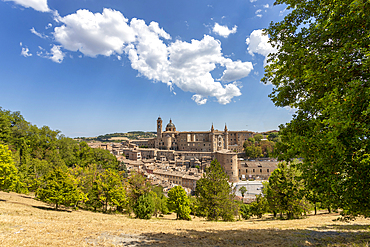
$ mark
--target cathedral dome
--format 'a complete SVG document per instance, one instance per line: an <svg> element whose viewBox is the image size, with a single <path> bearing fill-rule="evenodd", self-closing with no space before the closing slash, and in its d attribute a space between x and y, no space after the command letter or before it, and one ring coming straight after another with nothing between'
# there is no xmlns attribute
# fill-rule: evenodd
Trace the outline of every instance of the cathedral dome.
<svg viewBox="0 0 370 247"><path fill-rule="evenodd" d="M166 131L176 131L176 128L174 124L173 125L171 118L170 121L167 125L166 127Z"/></svg>

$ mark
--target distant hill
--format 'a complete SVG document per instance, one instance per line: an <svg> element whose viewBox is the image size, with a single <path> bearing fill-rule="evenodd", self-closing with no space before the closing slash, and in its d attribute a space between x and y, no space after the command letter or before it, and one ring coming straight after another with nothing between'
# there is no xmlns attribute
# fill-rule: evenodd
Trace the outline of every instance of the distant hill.
<svg viewBox="0 0 370 247"><path fill-rule="evenodd" d="M104 142L119 142L130 139L150 138L152 138L156 137L156 132L133 131L132 131L130 131L126 133L112 133L110 134L100 135L96 137L79 137L75 138L76 140L89 142L93 141Z"/></svg>

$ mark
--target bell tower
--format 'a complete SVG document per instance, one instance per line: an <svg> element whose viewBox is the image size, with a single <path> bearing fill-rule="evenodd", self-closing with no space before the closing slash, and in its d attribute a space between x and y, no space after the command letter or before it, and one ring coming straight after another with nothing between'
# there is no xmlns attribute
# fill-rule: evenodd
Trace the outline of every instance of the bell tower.
<svg viewBox="0 0 370 247"><path fill-rule="evenodd" d="M162 138L162 119L159 117L158 116L157 123L157 138L158 140Z"/></svg>

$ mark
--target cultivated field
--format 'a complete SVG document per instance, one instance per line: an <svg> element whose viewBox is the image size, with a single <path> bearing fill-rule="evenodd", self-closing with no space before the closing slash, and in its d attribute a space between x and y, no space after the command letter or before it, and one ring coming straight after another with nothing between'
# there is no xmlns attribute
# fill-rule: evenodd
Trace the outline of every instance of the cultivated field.
<svg viewBox="0 0 370 247"><path fill-rule="evenodd" d="M260 220L254 219L238 221L230 223L224 222L208 222L201 218L196 218L191 221L177 221L174 214L161 218L146 220L133 219L125 215L114 215L81 211L68 212L64 211L54 211L45 204L35 200L31 196L0 192L0 246L99 246L176 246L368 246L370 242L370 220L361 218L349 223L334 221L339 216L335 214L321 214L317 216L311 215L304 219L284 221L271 219L267 216Z"/></svg>

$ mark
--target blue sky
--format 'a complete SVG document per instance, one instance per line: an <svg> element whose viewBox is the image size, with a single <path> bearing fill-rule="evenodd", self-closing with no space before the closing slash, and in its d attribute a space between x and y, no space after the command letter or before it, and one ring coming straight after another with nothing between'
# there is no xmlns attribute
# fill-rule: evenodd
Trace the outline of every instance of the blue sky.
<svg viewBox="0 0 370 247"><path fill-rule="evenodd" d="M157 117L161 116L165 124L172 119L179 131L194 130L209 130L213 122L215 129L224 129L225 122L230 130L242 130L263 131L278 129L279 125L290 121L293 113L288 109L276 108L268 97L273 85L264 85L259 81L263 76L266 56L275 50L267 42L268 38L262 34L262 29L268 26L271 21L280 21L284 16L284 6L273 6L273 1L261 0L206 1L202 0L175 1L171 0L102 0L0 0L0 105L3 109L21 112L26 120L40 127L46 125L53 129L57 129L67 136L95 136L108 133L138 130L155 131Z"/></svg>

